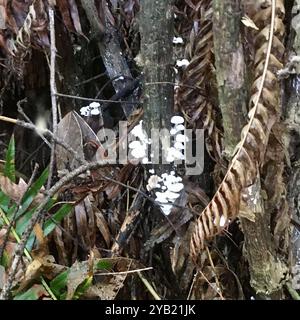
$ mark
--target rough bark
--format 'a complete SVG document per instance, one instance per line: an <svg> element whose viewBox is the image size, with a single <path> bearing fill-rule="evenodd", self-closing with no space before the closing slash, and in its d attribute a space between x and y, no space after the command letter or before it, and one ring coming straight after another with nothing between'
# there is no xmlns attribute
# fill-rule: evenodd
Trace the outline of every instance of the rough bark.
<svg viewBox="0 0 300 320"><path fill-rule="evenodd" d="M265 209L265 205L260 184L260 178L258 177L255 184L246 189L244 194L250 201L247 203L243 203L241 210L245 214L250 216L247 218L240 218L242 228L244 235L244 255L249 264L250 280L250 284L255 290L257 294L261 294L262 299L274 293L277 294L282 286L281 281L285 272L287 271L285 266L278 258L276 254L274 242L270 230L270 224L271 218L269 212ZM253 222L249 219L252 214ZM279 297L274 295L273 294L272 298Z"/></svg>
<svg viewBox="0 0 300 320"><path fill-rule="evenodd" d="M289 153L291 160L291 167L288 188L288 199L291 218L291 263L292 271L296 271L295 267L300 268L300 185L300 154L299 150L300 128L300 102L299 98L300 78L300 66L299 62L295 61L295 57L300 57L300 9L297 5L297 1L296 0L292 12L292 20L289 41L288 40L289 52L289 59L290 61L286 76L288 77L285 82L285 89L286 97L284 105L286 106L284 113L285 121L290 134L289 149Z"/></svg>
<svg viewBox="0 0 300 320"><path fill-rule="evenodd" d="M148 129L153 128L168 128L169 124L170 116L173 104L173 86L162 82L173 82L172 61L173 49L172 45L173 33L173 21L172 0L163 0L159 1L147 0L141 0L140 24L141 40L141 60L140 62L143 67L144 83L144 104L143 102L145 125Z"/></svg>
<svg viewBox="0 0 300 320"><path fill-rule="evenodd" d="M240 21L241 17L240 4L240 0L213 0L213 7L214 16L213 21L213 33L215 52L215 60L217 81L218 87L219 103L222 113L224 132L224 142L226 155L230 157L240 139L240 133L245 121L244 114L246 110L246 98L244 80L244 74L245 68L243 50L240 33Z"/></svg>
<svg viewBox="0 0 300 320"><path fill-rule="evenodd" d="M241 129L245 123L245 119L244 114L246 102L246 90L244 70L245 66L244 61L243 49L240 36L240 27L241 23L240 4L240 0L213 0L214 18L214 39L219 100L224 126L224 144L227 156L231 155L236 145L240 140ZM282 286L280 283L286 268L277 258L270 229L270 214L266 211L260 184L260 177L258 176L256 182L251 186L243 191L242 198L251 199L247 203L242 201L241 208L239 215L245 240L244 245L244 254L249 263L250 283L257 293L268 295L279 290ZM255 202L253 196L255 195Z"/></svg>

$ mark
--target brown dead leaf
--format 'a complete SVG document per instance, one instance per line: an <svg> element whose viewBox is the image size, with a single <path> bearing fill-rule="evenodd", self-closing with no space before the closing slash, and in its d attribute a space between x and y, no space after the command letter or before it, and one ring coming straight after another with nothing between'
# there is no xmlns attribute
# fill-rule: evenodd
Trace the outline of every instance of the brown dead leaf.
<svg viewBox="0 0 300 320"><path fill-rule="evenodd" d="M17 203L20 203L24 194L27 190L28 187L26 182L21 178L19 180L18 184L13 183L10 179L4 176L0 176L0 187L3 192L11 199ZM31 206L35 206L39 204L45 197L43 193L39 192L35 198L34 198L32 203Z"/></svg>
<svg viewBox="0 0 300 320"><path fill-rule="evenodd" d="M57 134L58 138L71 147L76 153L78 157L84 159L83 147L82 138L82 133L76 117L73 112L69 112L58 124ZM73 170L79 166L78 160L74 159L74 155L61 146L57 145L56 148L56 163L59 174L63 175L65 170Z"/></svg>
<svg viewBox="0 0 300 320"><path fill-rule="evenodd" d="M77 235L81 244L82 244L88 252L91 248L91 242L89 236L88 229L88 225L86 209L83 201L82 201L75 206L76 225L77 227Z"/></svg>
<svg viewBox="0 0 300 320"><path fill-rule="evenodd" d="M108 226L106 220L103 215L101 211L97 210L94 211L96 218L96 223L99 230L104 239L107 246L108 249L110 247L111 237L112 237Z"/></svg>
<svg viewBox="0 0 300 320"><path fill-rule="evenodd" d="M33 258L42 258L48 255L49 254L48 241L46 237L44 236L43 231L40 225L38 224L37 223L34 227L34 232L36 236L38 243L38 248L32 251L32 254Z"/></svg>

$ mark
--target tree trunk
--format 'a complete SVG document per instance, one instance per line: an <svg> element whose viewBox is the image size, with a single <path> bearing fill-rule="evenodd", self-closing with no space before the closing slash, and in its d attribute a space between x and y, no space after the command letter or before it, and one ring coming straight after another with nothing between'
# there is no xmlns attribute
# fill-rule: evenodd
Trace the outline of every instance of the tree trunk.
<svg viewBox="0 0 300 320"><path fill-rule="evenodd" d="M215 60L219 99L219 103L223 119L225 152L226 156L230 157L240 139L241 130L245 123L245 119L244 115L246 111L246 92L244 82L245 65L240 33L240 21L241 17L240 10L240 0L213 0L213 7L214 16L213 21L213 33L215 53Z"/></svg>
<svg viewBox="0 0 300 320"><path fill-rule="evenodd" d="M245 66L244 61L243 49L240 36L241 14L240 14L240 0L213 0L214 18L214 39L219 100L223 119L224 135L224 144L227 157L231 155L240 139L241 129L245 123L244 113L246 109L246 91L244 70ZM248 203L241 201L242 203L239 215L245 240L244 245L244 254L249 263L250 281L252 287L259 293L267 295L281 288L280 282L286 269L277 258L270 230L270 215L265 208L262 192L260 185L260 177L259 175L253 185L243 191L244 197L252 200ZM253 194L256 198L255 204L253 200Z"/></svg>
<svg viewBox="0 0 300 320"><path fill-rule="evenodd" d="M168 128L169 126L173 103L173 86L169 84L173 82L172 60L173 56L173 46L172 42L173 36L173 19L172 0L163 0L159 1L147 0L141 0L140 24L141 40L141 58L143 69L143 73L144 79L143 83L144 91L144 100L143 104L144 110L144 121L148 133L153 128Z"/></svg>

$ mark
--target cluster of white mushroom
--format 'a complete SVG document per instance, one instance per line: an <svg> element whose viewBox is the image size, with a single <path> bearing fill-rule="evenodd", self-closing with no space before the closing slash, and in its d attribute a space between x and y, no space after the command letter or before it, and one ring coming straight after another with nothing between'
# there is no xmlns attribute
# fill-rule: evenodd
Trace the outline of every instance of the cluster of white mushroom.
<svg viewBox="0 0 300 320"><path fill-rule="evenodd" d="M185 58L181 59L178 59L176 62L175 72L177 75L178 71L177 68L185 68L191 63ZM178 37L174 36L173 39L173 44L177 45L181 45L184 44L184 39L183 41L182 37Z"/></svg>
<svg viewBox="0 0 300 320"><path fill-rule="evenodd" d="M129 148L132 156L137 159L142 159L142 163L148 163L148 159L147 152L148 147L151 143L151 139L148 139L146 132L144 131L142 126L143 120L141 120L138 125L134 127L131 131L131 134L139 140L132 141L129 145Z"/></svg>
<svg viewBox="0 0 300 320"><path fill-rule="evenodd" d="M156 189L155 196L156 196L155 201L160 204L161 209L165 215L169 215L172 209L174 203L179 196L184 186L182 182L182 178L175 175L175 171L171 171L170 174L164 172L161 176L155 175L154 169L150 169L149 172L151 175L148 180L147 186L146 187L149 192ZM184 118L180 116L173 116L171 119L172 129L171 127L170 133L174 138L174 146L169 148L168 147L166 159L169 163L173 162L177 160L185 160L184 152L185 148L185 144L188 140L184 133L185 128L183 124L184 122Z"/></svg>
<svg viewBox="0 0 300 320"><path fill-rule="evenodd" d="M148 192L154 189L161 189L155 192L155 197L156 195L155 201L159 203L164 214L169 215L172 209L174 203L179 196L181 191L184 187L181 177L176 176L174 171L171 171L171 174L164 173L160 176L152 174L148 180L147 188ZM155 173L153 169L148 171L151 173Z"/></svg>
<svg viewBox="0 0 300 320"><path fill-rule="evenodd" d="M100 103L96 102L92 102L87 106L81 108L80 111L81 115L85 116L98 115L101 113L100 108Z"/></svg>
<svg viewBox="0 0 300 320"><path fill-rule="evenodd" d="M171 119L171 123L173 127L170 131L171 136L174 136L174 146L170 148L169 149L168 147L166 160L170 163L175 161L178 160L184 160L185 158L184 153L185 147L185 143L188 142L188 138L181 132L184 132L185 128L183 124L184 122L184 118L180 116L173 116Z"/></svg>
<svg viewBox="0 0 300 320"><path fill-rule="evenodd" d="M170 131L170 135L174 137L174 145L166 150L166 160L169 164L177 160L184 160L185 158L184 152L185 148L185 143L188 142L188 137L184 133L185 128L183 124L184 122L184 118L180 116L172 116L171 121L172 127ZM136 159L141 160L143 164L151 164L151 161L149 161L147 151L148 153L148 147L153 142L148 137L142 126L144 120L141 120L138 125L137 125L131 130L131 134L138 139L129 143L129 147L132 157ZM150 155L153 157L153 154Z"/></svg>
<svg viewBox="0 0 300 320"><path fill-rule="evenodd" d="M186 67L191 63L186 59L180 59L182 60L177 60L176 62L176 66L180 68L182 67Z"/></svg>

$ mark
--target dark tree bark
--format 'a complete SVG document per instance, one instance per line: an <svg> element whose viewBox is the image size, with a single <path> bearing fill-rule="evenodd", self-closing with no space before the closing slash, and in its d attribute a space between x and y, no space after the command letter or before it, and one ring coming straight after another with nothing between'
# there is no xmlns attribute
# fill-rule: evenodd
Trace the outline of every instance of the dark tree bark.
<svg viewBox="0 0 300 320"><path fill-rule="evenodd" d="M239 0L213 0L213 7L214 16L213 21L213 28L214 40L216 72L219 98L219 103L222 113L224 132L224 142L226 155L230 157L240 139L241 130L245 123L246 101L245 78L245 67L243 49L241 41L240 28L241 13Z"/></svg>
<svg viewBox="0 0 300 320"><path fill-rule="evenodd" d="M172 60L173 56L173 52L172 41L174 32L173 29L173 19L172 0L163 0L159 1L147 0L141 0L140 24L141 40L141 63L143 67L143 73L144 79L143 83L144 91L144 104L143 102L145 125L148 129L155 128L168 128L173 104L173 86L163 82L173 82Z"/></svg>
<svg viewBox="0 0 300 320"><path fill-rule="evenodd" d="M290 211L291 223L291 265L294 271L296 271L295 267L300 268L300 196L300 153L299 149L300 129L300 104L299 100L300 72L300 65L296 58L300 56L300 11L296 2L292 11L291 27L289 41L288 40L289 58L290 62L288 64L286 77L288 77L285 82L285 98L284 105L286 106L284 113L285 122L289 131L290 136L289 143L289 153L291 160L291 167L288 186L288 200Z"/></svg>

